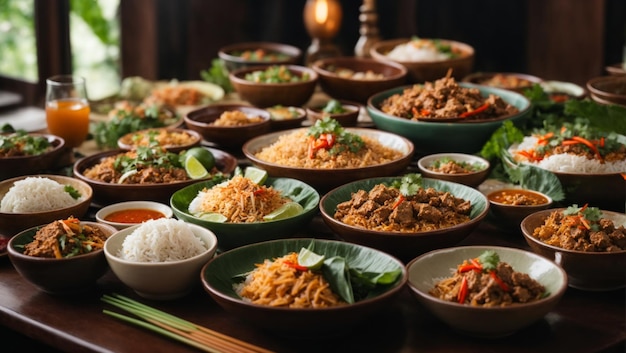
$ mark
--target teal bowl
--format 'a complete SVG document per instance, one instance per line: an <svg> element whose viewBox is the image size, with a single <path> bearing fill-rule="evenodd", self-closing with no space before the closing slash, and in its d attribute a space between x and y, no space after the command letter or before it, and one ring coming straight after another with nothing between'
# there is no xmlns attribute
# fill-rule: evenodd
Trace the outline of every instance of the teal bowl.
<svg viewBox="0 0 626 353"><path fill-rule="evenodd" d="M493 94L499 96L508 103L518 108L519 112L512 115L508 115L493 119L478 121L456 122L434 122L416 121L384 113L380 108L383 101L394 94L401 94L408 86L399 87L373 95L368 101L366 108L372 120L378 129L398 134L410 140L415 146L415 154L426 154L448 152L466 153L473 154L479 152L495 130L502 125L503 121L509 120L518 125L522 124L531 115L531 103L526 97L519 93L503 89L461 82L458 85L467 88L478 88L484 97Z"/></svg>
<svg viewBox="0 0 626 353"><path fill-rule="evenodd" d="M393 255L406 262L423 253L436 249L454 246L466 238L482 221L487 216L489 208L489 202L483 194L474 188L461 184L436 179L422 178L422 185L425 189L431 187L439 191L447 191L456 197L471 201L472 207L469 221L455 226L431 231L415 232L400 232L369 230L344 223L334 218L337 205L351 199L352 194L360 190L370 191L375 185L382 183L387 185L402 178L402 176L365 179L346 184L334 189L323 196L320 202L320 209L323 220L334 233L343 240L377 249Z"/></svg>
<svg viewBox="0 0 626 353"><path fill-rule="evenodd" d="M299 180L287 178L268 178L264 184L280 191L282 195L288 197L303 206L304 211L293 217L272 221L249 223L222 223L209 221L196 217L189 213L188 208L191 202L203 188L210 188L217 184L212 181L205 181L190 185L175 192L170 199L170 205L175 215L179 219L202 226L214 232L218 239L218 251L226 251L241 246L264 241L284 238L292 236L299 230L304 229L317 212L320 198L319 194L314 188Z"/></svg>

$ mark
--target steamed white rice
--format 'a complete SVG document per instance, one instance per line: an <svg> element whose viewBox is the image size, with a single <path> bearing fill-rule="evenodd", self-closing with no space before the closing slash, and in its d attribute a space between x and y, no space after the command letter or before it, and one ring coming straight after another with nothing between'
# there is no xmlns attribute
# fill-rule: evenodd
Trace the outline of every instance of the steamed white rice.
<svg viewBox="0 0 626 353"><path fill-rule="evenodd" d="M539 162L532 163L525 161L523 162L554 172L570 173L593 174L598 173L603 174L622 173L626 172L626 160L614 162L602 162L596 159L589 159L585 157L572 154L557 154L544 158ZM516 145L512 145L508 150L514 157L517 151L526 150L533 150L537 144L538 138L531 136L526 136L522 142Z"/></svg>
<svg viewBox="0 0 626 353"><path fill-rule="evenodd" d="M126 237L118 254L117 255L123 259L130 261L141 262L166 262L184 260L199 255L207 250L207 245L197 236L193 232L190 226L183 221L171 218L163 218L144 222L130 234Z"/></svg>
<svg viewBox="0 0 626 353"><path fill-rule="evenodd" d="M51 179L44 177L28 177L18 181L17 180L5 195L0 202L0 211L7 213L30 213L54 210L64 208L75 205L84 200L84 195L75 200L69 193L65 191L65 185L59 183Z"/></svg>
<svg viewBox="0 0 626 353"><path fill-rule="evenodd" d="M418 62L425 61L423 62L442 61L450 58L450 54L440 52L433 46L422 46L418 47L413 41L409 41L409 42L398 45L386 54L387 57L394 60L405 62L418 61Z"/></svg>

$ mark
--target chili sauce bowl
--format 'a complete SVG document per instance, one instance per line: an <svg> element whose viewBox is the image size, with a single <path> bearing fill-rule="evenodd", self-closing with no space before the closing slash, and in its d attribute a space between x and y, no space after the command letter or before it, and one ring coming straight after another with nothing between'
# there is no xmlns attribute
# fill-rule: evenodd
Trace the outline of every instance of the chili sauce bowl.
<svg viewBox="0 0 626 353"><path fill-rule="evenodd" d="M162 203L151 201L130 201L117 203L101 208L95 215L97 222L112 226L119 230L127 228L141 223L150 219L165 218L169 218L173 217L173 211L169 206Z"/></svg>
<svg viewBox="0 0 626 353"><path fill-rule="evenodd" d="M520 188L506 188L491 191L486 196L489 201L491 214L500 222L507 225L519 226L523 219L529 215L548 208L553 204L553 200L547 195L538 191ZM535 200L534 204L512 204L505 199L508 197L524 197L530 200Z"/></svg>

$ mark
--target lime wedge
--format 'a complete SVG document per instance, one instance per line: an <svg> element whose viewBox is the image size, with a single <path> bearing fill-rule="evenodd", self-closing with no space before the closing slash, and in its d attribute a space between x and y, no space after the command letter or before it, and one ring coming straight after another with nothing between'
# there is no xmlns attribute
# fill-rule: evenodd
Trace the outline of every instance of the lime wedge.
<svg viewBox="0 0 626 353"><path fill-rule="evenodd" d="M304 211L303 207L297 202L288 202L269 214L263 217L264 220L269 221L278 220L293 217L300 214Z"/></svg>
<svg viewBox="0 0 626 353"><path fill-rule="evenodd" d="M185 159L184 166L186 171L190 178L195 179L200 179L205 178L209 176L209 174L207 170L197 158L191 155Z"/></svg>
<svg viewBox="0 0 626 353"><path fill-rule="evenodd" d="M203 147L193 147L184 152L181 160L184 164L186 159L191 156L194 156L204 167L208 171L212 169L216 164L214 156L212 152L207 149Z"/></svg>
<svg viewBox="0 0 626 353"><path fill-rule="evenodd" d="M249 166L245 168L243 176L248 179L259 185L263 185L263 184L266 180L268 176L268 174L265 170L251 166Z"/></svg>
<svg viewBox="0 0 626 353"><path fill-rule="evenodd" d="M317 254L303 247L298 254L298 264L306 267L312 270L317 270L322 266L326 256Z"/></svg>
<svg viewBox="0 0 626 353"><path fill-rule="evenodd" d="M200 214L199 218L207 221L218 223L223 223L227 221L227 217L219 213L205 213L201 215Z"/></svg>

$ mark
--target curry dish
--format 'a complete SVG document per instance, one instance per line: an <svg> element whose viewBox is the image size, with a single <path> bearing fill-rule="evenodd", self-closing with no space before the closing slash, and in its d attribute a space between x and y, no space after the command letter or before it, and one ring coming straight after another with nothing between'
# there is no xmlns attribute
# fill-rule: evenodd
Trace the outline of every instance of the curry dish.
<svg viewBox="0 0 626 353"><path fill-rule="evenodd" d="M509 205L523 205L525 206L540 205L548 203L548 199L536 193L527 190L519 189L504 189L492 193L488 195L488 199L494 202Z"/></svg>
<svg viewBox="0 0 626 353"><path fill-rule="evenodd" d="M33 241L25 245L23 254L37 257L56 258L58 259L70 257L102 249L107 237L99 228L83 224L76 218L71 217L67 219L54 221L38 230ZM69 272L67 276L72 276Z"/></svg>

